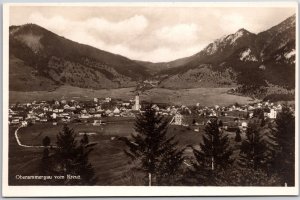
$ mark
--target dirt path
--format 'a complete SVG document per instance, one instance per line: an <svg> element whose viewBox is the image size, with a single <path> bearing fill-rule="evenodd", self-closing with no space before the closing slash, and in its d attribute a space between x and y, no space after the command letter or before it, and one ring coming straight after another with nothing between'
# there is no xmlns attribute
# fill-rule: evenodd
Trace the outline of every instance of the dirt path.
<svg viewBox="0 0 300 200"><path fill-rule="evenodd" d="M29 148L43 148L47 147L45 146L40 145L42 146L36 146L26 145L22 144L19 138L18 133L18 131L24 126L19 126L15 131L15 137L18 145L22 147ZM52 146L54 148L57 146Z"/></svg>

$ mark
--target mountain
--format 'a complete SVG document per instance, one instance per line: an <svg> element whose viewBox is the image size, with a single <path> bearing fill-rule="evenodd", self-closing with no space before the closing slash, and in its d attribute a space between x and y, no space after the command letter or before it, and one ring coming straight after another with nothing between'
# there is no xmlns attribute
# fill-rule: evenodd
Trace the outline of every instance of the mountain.
<svg viewBox="0 0 300 200"><path fill-rule="evenodd" d="M52 90L64 84L86 88L113 88L135 86L139 80L145 79L148 75L145 68L136 62L125 57L100 50L90 46L77 43L55 34L35 24L27 24L20 26L11 26L9 30L9 52L10 74L10 90L19 90L23 91L38 90Z"/></svg>
<svg viewBox="0 0 300 200"><path fill-rule="evenodd" d="M296 31L295 20L297 16L293 15L277 25L257 34L241 29L232 34L224 36L212 42L196 54L169 62L156 63L132 60L125 57L100 50L90 46L77 43L55 34L39 26L32 24L28 24L21 26L11 26L9 32L10 90L32 91L45 90L53 90L62 85L70 85L85 88L114 88L136 86L145 80L159 81L158 87L173 88L218 87L238 87L238 92L249 95L249 91L259 92L269 87L276 87L280 90L291 90L295 88L295 39Z"/></svg>
<svg viewBox="0 0 300 200"><path fill-rule="evenodd" d="M252 85L267 86L271 84L290 89L295 88L295 35L296 31L295 24L295 14L279 24L267 30L257 34L254 34L244 29L240 29L236 33L221 37L210 44L197 54L180 60L183 61L178 65L160 70L156 72L156 76L162 79L160 86L170 88L197 87L224 87L238 85ZM164 63L164 65L171 65L171 63Z"/></svg>

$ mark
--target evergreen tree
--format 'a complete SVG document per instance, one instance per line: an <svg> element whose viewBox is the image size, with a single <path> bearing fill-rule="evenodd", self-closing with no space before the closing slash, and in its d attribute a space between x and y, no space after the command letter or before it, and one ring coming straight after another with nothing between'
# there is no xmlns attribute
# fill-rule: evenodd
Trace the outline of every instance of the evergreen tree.
<svg viewBox="0 0 300 200"><path fill-rule="evenodd" d="M236 130L235 142L236 141L237 142L241 142L242 141L241 134L240 136L241 132L239 128Z"/></svg>
<svg viewBox="0 0 300 200"><path fill-rule="evenodd" d="M240 163L242 167L250 168L255 170L263 168L265 169L267 163L267 159L266 155L268 151L265 139L261 133L260 134L259 124L251 123L249 123L246 133L246 139L242 142L240 152Z"/></svg>
<svg viewBox="0 0 300 200"><path fill-rule="evenodd" d="M45 136L42 142L43 146L47 147L48 146L50 145L51 141L51 139L47 136Z"/></svg>
<svg viewBox="0 0 300 200"><path fill-rule="evenodd" d="M135 161L139 161L139 166L136 167L146 174L147 185L160 184L166 184L172 177L176 177L179 170L183 161L183 150L177 150L177 144L174 140L174 137L167 138L167 130L169 121L164 119L163 116L158 115L155 110L151 109L152 105L148 105L145 109L145 112L137 115L134 128L137 134L131 134L132 139L130 140L125 138L121 138L126 142L128 148L124 151L131 159ZM174 184L169 182L168 184Z"/></svg>
<svg viewBox="0 0 300 200"><path fill-rule="evenodd" d="M281 175L283 180L283 184L286 184L285 183L289 186L294 186L295 184L295 179L294 181L295 173L295 118L293 114L290 109L286 106L283 106L282 110L277 116L276 121L275 119L277 131L276 130L275 135L279 147L278 152L276 159L275 166L274 166L276 171Z"/></svg>
<svg viewBox="0 0 300 200"><path fill-rule="evenodd" d="M93 146L97 144L95 143L89 143L89 140L87 134L84 134L82 140L81 138L81 143L79 147L78 148L78 155L76 161L75 159L76 166L77 164L76 169L77 173L80 174L81 178L81 182L80 184L90 185L94 185L97 181L98 179L95 175L95 173L93 167L91 163L89 163L89 155L93 150Z"/></svg>
<svg viewBox="0 0 300 200"><path fill-rule="evenodd" d="M50 152L48 147L51 143L51 141L49 137L47 136L45 136L42 141L42 145L44 146L43 154L40 166L40 175L44 175L42 176L48 175L48 171L51 169L49 169L50 163L50 155L49 157Z"/></svg>
<svg viewBox="0 0 300 200"><path fill-rule="evenodd" d="M192 173L199 183L206 185L211 185L215 184L215 179L219 171L227 168L232 162L231 155L232 155L232 151L229 146L229 141L228 136L224 134L221 130L218 125L218 119L211 119L207 124L205 128L205 132L203 135L203 141L200 145L200 150L193 148L193 152L196 159L196 162L193 163L193 168Z"/></svg>
<svg viewBox="0 0 300 200"><path fill-rule="evenodd" d="M195 125L196 124L196 120L194 119L193 118L192 124Z"/></svg>
<svg viewBox="0 0 300 200"><path fill-rule="evenodd" d="M219 127L223 127L223 121L221 119L219 122Z"/></svg>
<svg viewBox="0 0 300 200"><path fill-rule="evenodd" d="M270 130L267 126L261 127L259 123L255 123L251 122L248 126L246 134L246 139L242 142L240 152L240 165L243 167L250 168L254 170L262 169L263 170L269 171L269 168L274 158L274 153L276 149L277 144Z"/></svg>
<svg viewBox="0 0 300 200"><path fill-rule="evenodd" d="M81 144L83 145L87 145L89 143L89 139L87 134L85 133L83 136L83 137L80 141Z"/></svg>
<svg viewBox="0 0 300 200"><path fill-rule="evenodd" d="M95 184L96 179L94 176L94 171L92 165L89 163L88 158L90 153L93 149L91 147L96 144L86 145L82 143L79 146L77 143L76 136L74 130L65 125L62 132L57 135L57 148L55 148L55 152L53 156L53 161L54 175L62 175L67 177L67 175L80 176L80 179L67 179L63 180L63 184L68 185L91 185Z"/></svg>

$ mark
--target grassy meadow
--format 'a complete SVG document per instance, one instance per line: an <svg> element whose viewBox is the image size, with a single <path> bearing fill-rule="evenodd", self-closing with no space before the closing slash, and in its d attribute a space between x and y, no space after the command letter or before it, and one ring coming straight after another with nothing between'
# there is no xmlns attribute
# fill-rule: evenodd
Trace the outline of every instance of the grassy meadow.
<svg viewBox="0 0 300 200"><path fill-rule="evenodd" d="M80 132L97 133L94 135L90 135L89 138L90 142L97 142L97 144L90 155L89 159L93 166L98 177L97 185L134 185L141 182L141 177L130 170L132 166L129 161L129 158L124 154L125 144L116 138L121 137L119 136L130 137L130 133L134 133L134 118L121 118L117 119L115 118L109 122L109 119L105 125L97 126L93 126L89 123L77 123L69 124L68 126L74 129L77 136L77 140L80 140L82 136L78 136ZM17 175L38 175L39 167L42 158L43 148L26 148L18 146L15 137L14 132L16 128L11 126L9 133L9 184L14 185L29 185L27 184L38 185L42 182L30 182L22 180L18 180L14 177ZM21 128L18 133L19 138L22 144L37 146L42 145L42 139L46 136L51 137L51 144L55 146L56 140L56 136L62 129L63 125L61 124L55 126L50 123L40 123L27 127ZM170 125L168 131L169 136L175 135L178 142L178 147L182 148L188 145L198 145L202 141L202 137L204 126L199 126L199 132L195 132L193 127L189 127ZM225 133L228 134L233 148L235 148L236 144L234 140L235 133ZM185 153L188 159L193 157L191 149L187 149ZM134 182L133 178L140 179ZM47 184L47 180L43 183ZM236 150L236 155L239 153Z"/></svg>
<svg viewBox="0 0 300 200"><path fill-rule="evenodd" d="M143 92L140 96L141 101L147 101L155 103L166 103L172 105L194 105L199 102L201 105L206 106L220 105L224 106L236 103L245 104L253 102L253 100L249 97L239 96L226 93L230 88L203 88L181 89L152 88ZM107 89L95 90L91 89L87 89L69 86L63 86L53 91L32 91L28 92L12 91L9 92L9 102L12 103L20 102L21 103L31 102L35 100L37 101L48 100L57 100L61 99L72 100L70 99L79 100L91 100L95 97L102 98L108 97L125 100L129 100L133 98L136 94L134 87L129 88Z"/></svg>

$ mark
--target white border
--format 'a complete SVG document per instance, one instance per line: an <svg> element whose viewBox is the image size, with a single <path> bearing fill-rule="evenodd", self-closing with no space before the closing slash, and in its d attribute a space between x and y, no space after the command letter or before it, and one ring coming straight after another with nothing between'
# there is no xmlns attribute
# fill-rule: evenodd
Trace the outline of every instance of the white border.
<svg viewBox="0 0 300 200"><path fill-rule="evenodd" d="M4 197L50 197L59 196L63 197L70 196L76 197L91 196L179 196L239 196L246 195L253 196L294 195L299 195L299 171L298 148L299 134L298 115L299 110L298 105L299 98L298 61L298 41L299 37L298 32L298 2L228 2L224 3L218 2L196 2L191 2L187 3L179 2L152 2L144 3L136 2L120 3L103 2L99 3L25 3L12 3L3 5L3 149L2 192ZM171 187L161 186L154 186L150 187L140 186L9 186L8 183L8 109L9 88L8 90L9 73L8 60L9 47L8 43L9 39L9 7L12 6L121 6L140 7L144 6L153 7L158 7L162 6L171 7L253 7L294 7L296 11L296 86L295 108L296 116L295 122L296 128L295 141L296 139L295 152L296 157L295 160L295 187L214 187L194 186L190 187L182 186Z"/></svg>

